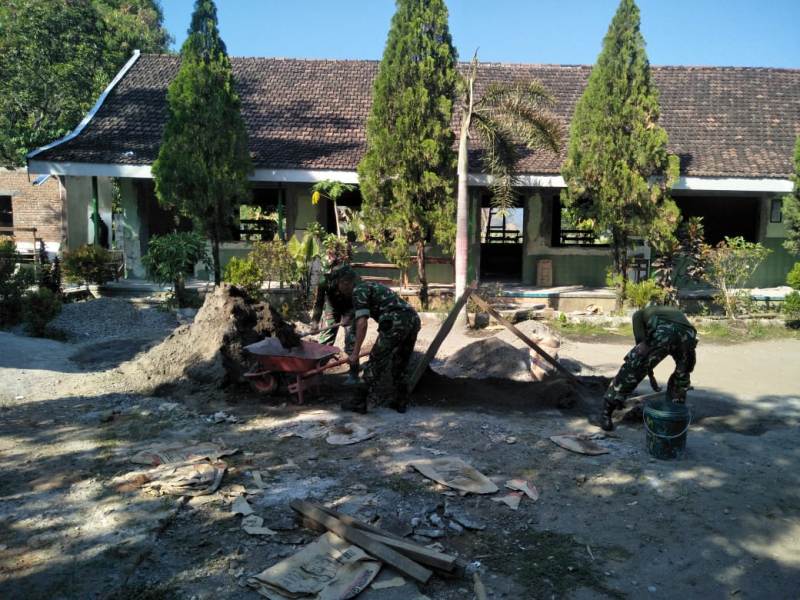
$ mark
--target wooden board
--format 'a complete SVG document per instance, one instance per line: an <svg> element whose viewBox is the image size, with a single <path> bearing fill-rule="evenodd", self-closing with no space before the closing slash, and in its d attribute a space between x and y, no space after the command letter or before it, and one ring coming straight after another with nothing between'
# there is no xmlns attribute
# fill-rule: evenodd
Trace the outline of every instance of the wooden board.
<svg viewBox="0 0 800 600"><path fill-rule="evenodd" d="M432 574L430 570L420 565L382 543L375 540L364 532L346 524L309 503L302 500L295 500L290 503L292 509L310 519L322 525L327 529L349 542L359 547L367 553L398 571L422 583L427 583Z"/></svg>
<svg viewBox="0 0 800 600"><path fill-rule="evenodd" d="M573 382L580 384L580 381L570 372L559 363L548 353L505 318L487 302L475 293L472 296L473 301L500 323L507 328L560 372Z"/></svg>
<svg viewBox="0 0 800 600"><path fill-rule="evenodd" d="M321 510L338 519L345 524L361 530L369 536L415 561L440 570L450 572L456 567L456 557L439 552L401 538L391 533L372 526L348 515L342 514L326 507L316 506Z"/></svg>
<svg viewBox="0 0 800 600"><path fill-rule="evenodd" d="M468 287L456 302L423 356L416 364L413 372L409 377L407 382L408 388L408 393L412 393L421 378L452 328L470 296L474 293L475 287Z"/></svg>

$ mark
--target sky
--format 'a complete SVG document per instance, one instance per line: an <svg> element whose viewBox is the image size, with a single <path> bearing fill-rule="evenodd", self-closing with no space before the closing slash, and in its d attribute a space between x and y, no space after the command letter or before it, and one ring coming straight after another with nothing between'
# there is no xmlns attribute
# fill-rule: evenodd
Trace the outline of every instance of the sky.
<svg viewBox="0 0 800 600"><path fill-rule="evenodd" d="M657 65L767 66L800 69L800 0L638 0L642 15L642 28L651 64ZM230 55L308 58L377 59L381 57L395 1L389 0L217 0L221 33ZM451 33L461 60L469 60L477 48L482 61L569 64L593 64L619 0L448 0ZM166 26L175 39L175 48L179 50L190 22L193 0L161 0Z"/></svg>

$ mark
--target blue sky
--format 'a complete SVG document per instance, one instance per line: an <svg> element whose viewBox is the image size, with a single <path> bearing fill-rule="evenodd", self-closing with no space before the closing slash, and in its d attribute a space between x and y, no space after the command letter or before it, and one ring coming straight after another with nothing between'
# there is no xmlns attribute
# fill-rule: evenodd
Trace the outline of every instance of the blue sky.
<svg viewBox="0 0 800 600"><path fill-rule="evenodd" d="M652 64L762 66L800 68L800 0L639 0L649 57ZM314 58L380 59L395 2L391 0L217 0L221 31L231 56L272 56ZM461 60L469 59L477 46L481 60L512 62L593 64L618 0L448 0L451 31ZM180 47L189 24L194 0L162 0L166 25Z"/></svg>

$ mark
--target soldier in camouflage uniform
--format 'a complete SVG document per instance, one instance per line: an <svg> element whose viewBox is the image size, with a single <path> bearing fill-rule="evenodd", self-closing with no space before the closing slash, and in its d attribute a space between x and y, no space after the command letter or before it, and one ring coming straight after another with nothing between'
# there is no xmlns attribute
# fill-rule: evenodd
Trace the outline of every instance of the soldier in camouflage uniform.
<svg viewBox="0 0 800 600"><path fill-rule="evenodd" d="M371 350L364 374L367 392L345 407L361 412L366 412L368 406L387 404L401 413L405 412L407 403L406 372L420 327L420 319L416 312L394 292L382 284L363 281L354 274L347 273L339 278L339 290L344 296L352 298L356 329L356 342L350 357L350 365L357 365L361 349L367 330L367 321L369 317L377 321L379 336Z"/></svg>
<svg viewBox="0 0 800 600"><path fill-rule="evenodd" d="M675 360L675 369L669 379L667 393L671 400L683 403L690 385L690 374L694 369L696 361L695 348L697 344L696 331L683 313L679 309L669 306L650 306L634 313L632 321L635 340L637 344L626 356L622 366L606 392L604 399L604 407L600 422L602 429L609 431L614 429L612 418L614 410L623 408L625 400L645 377L650 375L653 387L657 390L652 371L668 354Z"/></svg>
<svg viewBox="0 0 800 600"><path fill-rule="evenodd" d="M345 273L356 273L347 265L338 265L325 271L316 286L312 317L312 332L315 333L322 328L318 339L321 344L334 345L339 328L331 326L344 321L343 325L345 330L345 352L351 355L355 340L355 322L347 323L347 321L353 321L352 316L353 311L352 299L344 296L338 290L338 278ZM354 384L358 382L359 369L357 365L351 365L347 383Z"/></svg>

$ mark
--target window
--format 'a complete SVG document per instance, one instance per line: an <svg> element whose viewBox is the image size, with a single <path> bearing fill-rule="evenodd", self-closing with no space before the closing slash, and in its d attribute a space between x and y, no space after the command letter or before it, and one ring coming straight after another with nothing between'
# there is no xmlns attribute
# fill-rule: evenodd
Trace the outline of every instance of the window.
<svg viewBox="0 0 800 600"><path fill-rule="evenodd" d="M13 227L13 219L12 200L11 196L0 196L0 227Z"/></svg>
<svg viewBox="0 0 800 600"><path fill-rule="evenodd" d="M782 198L774 198L771 200L770 213L770 223L782 223Z"/></svg>

